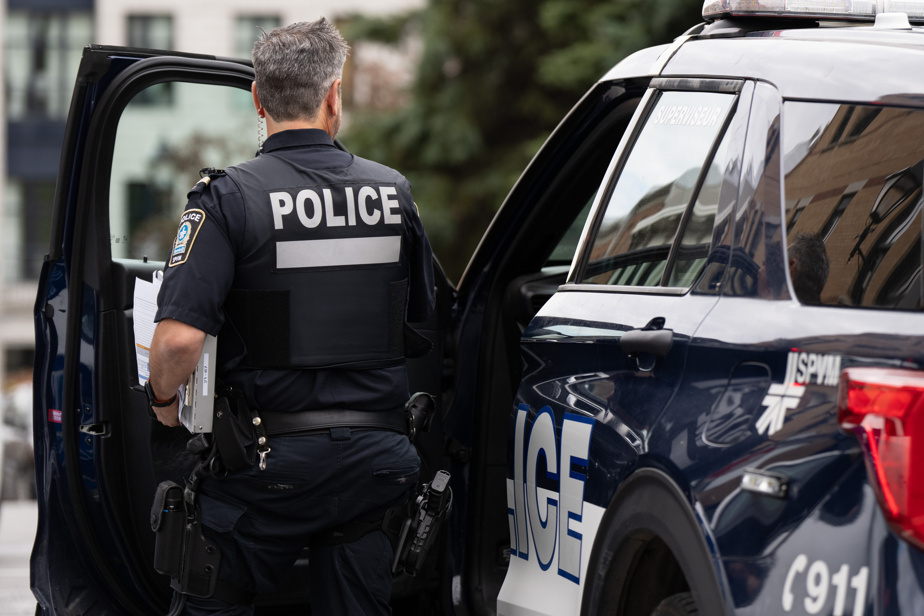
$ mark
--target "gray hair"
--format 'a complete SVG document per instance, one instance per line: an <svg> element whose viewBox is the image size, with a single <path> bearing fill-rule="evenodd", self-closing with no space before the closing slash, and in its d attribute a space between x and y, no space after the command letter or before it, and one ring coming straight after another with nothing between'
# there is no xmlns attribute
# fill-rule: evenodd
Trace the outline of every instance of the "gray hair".
<svg viewBox="0 0 924 616"><path fill-rule="evenodd" d="M830 264L823 238L819 235L801 232L796 234L788 248L789 258L795 261L795 271L792 277L793 286L800 301L812 304L821 303L821 294L825 286L829 274Z"/></svg>
<svg viewBox="0 0 924 616"><path fill-rule="evenodd" d="M252 54L257 91L263 107L274 121L289 121L315 118L332 83L342 76L343 66L349 51L349 46L335 26L323 17L313 22L300 22L276 28L264 34L254 45Z"/></svg>

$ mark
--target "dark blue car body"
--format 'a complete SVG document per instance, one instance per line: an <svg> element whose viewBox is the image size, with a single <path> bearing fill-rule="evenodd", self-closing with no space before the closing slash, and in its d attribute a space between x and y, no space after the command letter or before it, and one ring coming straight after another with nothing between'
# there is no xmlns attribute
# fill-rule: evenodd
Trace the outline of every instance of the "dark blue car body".
<svg viewBox="0 0 924 616"><path fill-rule="evenodd" d="M640 51L615 67L586 94L544 145L501 207L457 286L440 276L437 316L419 328L436 343L429 356L411 361L414 389L440 392L436 426L418 444L426 469L449 468L456 502L432 568L417 577L398 579L395 613L427 608L457 614L651 614L672 601L691 614L915 614L924 611L924 554L915 527L901 516L921 484L912 453L886 469L877 455L896 443L845 419L847 392L862 368L872 381L898 370L913 390L924 366L924 284L922 280L924 137L924 28L890 29L802 20L720 20L693 29L670 45ZM185 82L247 91L253 70L241 61L95 46L86 50L71 109L55 205L54 227L36 304L35 443L40 518L32 561L33 587L42 614L165 614L170 597L167 580L152 571L151 497L157 481L189 471L182 434L158 431L146 414L132 335L133 281L151 276L163 262L115 256L117 240L107 205L119 119L131 98L161 82ZM278 613L307 603L302 564L275 595L257 598L258 613ZM810 295L801 276L808 270L821 282Z"/></svg>

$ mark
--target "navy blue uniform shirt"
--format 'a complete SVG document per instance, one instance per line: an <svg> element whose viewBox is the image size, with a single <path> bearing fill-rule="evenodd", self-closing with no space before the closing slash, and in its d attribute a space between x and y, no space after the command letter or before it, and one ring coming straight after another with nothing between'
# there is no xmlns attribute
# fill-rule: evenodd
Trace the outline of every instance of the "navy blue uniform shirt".
<svg viewBox="0 0 924 616"><path fill-rule="evenodd" d="M228 176L218 176L209 183L200 182L188 195L187 210L195 208L205 211L207 217L188 246L188 256L182 265L167 268L158 301L157 321L169 317L216 336L225 322L223 305L234 280L236 256L243 239L246 224L243 200L237 185ZM219 378L227 384L241 388L251 404L264 411L295 411L335 408L366 410L384 410L404 405L409 395L406 368L402 365L387 368L360 370L336 369L284 369L262 370L237 368L229 372L219 365ZM275 152L304 167L315 169L338 169L350 167L354 156L337 148L326 132L316 129L281 131L270 136L263 145L262 152ZM431 249L418 216L406 222L410 235L409 283L407 319L410 323L428 319L434 304L434 284ZM222 364L229 365L228 358L222 358Z"/></svg>

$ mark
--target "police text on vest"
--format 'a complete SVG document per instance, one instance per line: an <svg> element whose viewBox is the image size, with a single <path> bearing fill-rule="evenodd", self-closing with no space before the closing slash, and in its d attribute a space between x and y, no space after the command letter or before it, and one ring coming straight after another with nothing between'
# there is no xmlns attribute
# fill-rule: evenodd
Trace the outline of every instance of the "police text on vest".
<svg viewBox="0 0 924 616"><path fill-rule="evenodd" d="M382 224L401 224L400 204L397 198L397 189L393 186L362 186L357 189L353 185L333 188L307 188L296 191L279 190L269 193L275 229L283 229L286 222L294 212L299 223L306 228L316 228L323 222L325 227L356 226L357 219L367 226ZM334 196L333 190L343 193Z"/></svg>

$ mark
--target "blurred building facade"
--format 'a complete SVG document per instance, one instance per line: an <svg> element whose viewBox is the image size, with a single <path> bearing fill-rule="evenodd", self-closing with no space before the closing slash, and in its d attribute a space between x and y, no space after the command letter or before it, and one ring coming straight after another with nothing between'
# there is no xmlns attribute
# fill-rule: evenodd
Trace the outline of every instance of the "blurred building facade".
<svg viewBox="0 0 924 616"><path fill-rule="evenodd" d="M35 300L35 285L47 247L51 209L62 137L80 49L91 39L93 27L92 0L7 0L4 7L4 44L3 48L5 127L2 199L2 248L0 254L0 373L5 391L11 374L27 375L31 367L33 340L32 306Z"/></svg>
<svg viewBox="0 0 924 616"><path fill-rule="evenodd" d="M6 391L15 381L30 377L34 346L32 313L37 279L47 249L53 196L66 117L81 51L88 44L119 45L247 58L259 32L282 24L325 16L337 22L352 13L383 14L420 8L426 0L264 0L258 4L248 0L5 0L0 3L0 24L5 35L0 54L4 77L0 108L6 121L5 139L0 140L0 194L2 198L0 265L0 390ZM345 75L354 105L385 106L400 103L400 89L410 76L409 50L398 53L368 44L355 46ZM111 195L125 214L134 205L156 198L179 200L189 187L186 179L178 179L176 189L158 193L153 178L162 183L175 183L168 171L147 169L146 179L138 181L139 168L148 163L140 158L113 168ZM164 126L176 126L179 135L184 123L182 108L170 103L185 96L182 89L164 88L143 93L150 99L138 102L153 106L162 105ZM249 114L246 98L230 104L236 115ZM256 149L256 124L254 120L249 141L247 147ZM119 251L117 232L113 234L113 256Z"/></svg>

